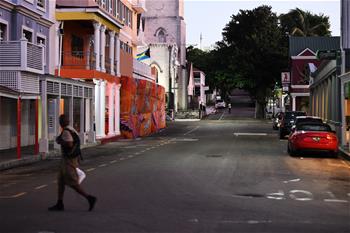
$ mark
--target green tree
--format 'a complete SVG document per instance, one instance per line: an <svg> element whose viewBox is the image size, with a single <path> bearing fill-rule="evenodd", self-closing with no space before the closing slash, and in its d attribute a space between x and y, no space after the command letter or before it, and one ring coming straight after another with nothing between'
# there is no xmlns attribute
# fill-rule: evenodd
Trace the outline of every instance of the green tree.
<svg viewBox="0 0 350 233"><path fill-rule="evenodd" d="M279 18L280 18L281 27L285 34L296 36L331 36L329 17L322 14L317 15L312 13L308 11L304 11L298 8L290 10L287 14L281 14Z"/></svg>
<svg viewBox="0 0 350 233"><path fill-rule="evenodd" d="M273 89L276 82L280 77L280 72L287 67L287 47L281 46L284 38L282 32L279 27L277 15L271 11L271 6L261 6L252 10L242 10L236 15L232 15L230 21L223 30L223 42L231 53L229 57L223 57L228 64L227 67L229 72L233 79L234 86L247 90L256 101L256 110L258 119L264 117L264 108L266 104L266 98L271 95Z"/></svg>

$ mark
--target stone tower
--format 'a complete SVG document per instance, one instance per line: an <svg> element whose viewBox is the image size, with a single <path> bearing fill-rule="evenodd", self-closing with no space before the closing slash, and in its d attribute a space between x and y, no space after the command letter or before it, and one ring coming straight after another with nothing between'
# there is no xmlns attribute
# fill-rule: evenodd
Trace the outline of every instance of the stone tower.
<svg viewBox="0 0 350 233"><path fill-rule="evenodd" d="M184 0L146 0L146 7L147 11L144 13L145 25L144 37L147 44L168 45L170 46L175 44L177 48L177 59L176 63L177 71L177 77L175 77L175 86L173 87L175 95L175 104L179 110L186 109L187 107L187 102L186 57L186 25L184 19Z"/></svg>

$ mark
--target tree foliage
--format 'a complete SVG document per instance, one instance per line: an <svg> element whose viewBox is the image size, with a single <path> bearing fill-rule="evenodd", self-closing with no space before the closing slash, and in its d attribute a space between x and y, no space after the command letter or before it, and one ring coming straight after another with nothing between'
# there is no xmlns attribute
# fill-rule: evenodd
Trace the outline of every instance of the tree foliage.
<svg viewBox="0 0 350 233"><path fill-rule="evenodd" d="M331 34L330 28L329 17L322 14L317 15L312 13L308 11L304 11L298 8L290 10L287 14L281 14L280 17L281 28L284 33L289 35L296 36L330 36Z"/></svg>
<svg viewBox="0 0 350 233"><path fill-rule="evenodd" d="M258 117L263 117L264 113L262 110L266 103L266 97L270 96L275 86L276 82L280 82L280 73L284 70L288 68L288 35L294 34L303 36L318 35L330 35L329 26L329 18L323 15L314 15L309 12L304 12L298 8L280 16L273 13L270 6L263 5L252 10L240 10L236 15L232 15L230 20L223 30L223 40L218 42L213 50L209 51L204 51L192 47L188 47L187 56L188 61L193 62L195 67L199 68L206 73L207 80L211 88L216 88L220 90L221 94L225 98L233 88L239 88L248 91L258 104Z"/></svg>

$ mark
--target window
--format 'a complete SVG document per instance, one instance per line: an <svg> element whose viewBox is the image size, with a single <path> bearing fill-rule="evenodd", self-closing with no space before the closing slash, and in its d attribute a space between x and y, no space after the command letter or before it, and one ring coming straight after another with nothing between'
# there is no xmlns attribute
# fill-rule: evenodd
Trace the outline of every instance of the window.
<svg viewBox="0 0 350 233"><path fill-rule="evenodd" d="M42 44L45 46L43 47L44 53L44 60L43 62L45 66L46 64L46 46L45 48L46 44L46 38L43 36L41 36L37 35L37 39L36 43L39 45Z"/></svg>
<svg viewBox="0 0 350 233"><path fill-rule="evenodd" d="M0 23L0 41L4 41L7 40L7 25L2 23Z"/></svg>
<svg viewBox="0 0 350 233"><path fill-rule="evenodd" d="M33 42L33 32L25 29L23 29L23 35L28 41L29 42Z"/></svg>
<svg viewBox="0 0 350 233"><path fill-rule="evenodd" d="M83 51L84 43L83 38L77 37L79 36L72 35L71 46L72 56L74 56L83 58Z"/></svg>
<svg viewBox="0 0 350 233"><path fill-rule="evenodd" d="M166 36L163 30L160 30L158 33L158 42L161 43L166 43Z"/></svg>
<svg viewBox="0 0 350 233"><path fill-rule="evenodd" d="M45 9L45 0L37 0L37 7L40 8Z"/></svg>

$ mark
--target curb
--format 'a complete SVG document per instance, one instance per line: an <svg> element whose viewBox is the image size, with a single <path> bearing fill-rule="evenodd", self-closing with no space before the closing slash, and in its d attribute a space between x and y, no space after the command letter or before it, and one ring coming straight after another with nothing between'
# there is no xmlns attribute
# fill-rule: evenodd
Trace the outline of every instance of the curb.
<svg viewBox="0 0 350 233"><path fill-rule="evenodd" d="M350 161L350 152L345 150L344 148L340 147L339 146L339 151L338 155L339 155L344 159L348 161Z"/></svg>
<svg viewBox="0 0 350 233"><path fill-rule="evenodd" d="M200 119L176 119L173 121L178 122L194 122L202 120Z"/></svg>

